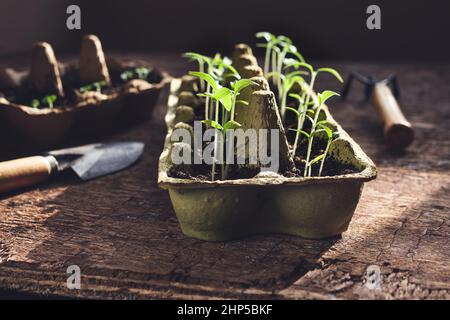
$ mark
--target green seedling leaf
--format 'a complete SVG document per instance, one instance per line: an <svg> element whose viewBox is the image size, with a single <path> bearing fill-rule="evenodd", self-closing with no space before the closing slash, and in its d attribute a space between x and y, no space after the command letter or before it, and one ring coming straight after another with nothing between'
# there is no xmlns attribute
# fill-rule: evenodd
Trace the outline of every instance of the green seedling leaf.
<svg viewBox="0 0 450 320"><path fill-rule="evenodd" d="M225 56L221 59L221 63L226 66L231 66L232 62L232 61L229 57Z"/></svg>
<svg viewBox="0 0 450 320"><path fill-rule="evenodd" d="M287 50L287 53L293 54L299 51L297 49L293 44L290 44L286 46Z"/></svg>
<svg viewBox="0 0 450 320"><path fill-rule="evenodd" d="M229 72L231 73L225 73L223 76L224 79L231 78L235 78L233 79L238 80L242 77L238 74L236 74Z"/></svg>
<svg viewBox="0 0 450 320"><path fill-rule="evenodd" d="M317 125L329 125L332 123L328 120L322 120L318 122L317 121Z"/></svg>
<svg viewBox="0 0 450 320"><path fill-rule="evenodd" d="M209 71L215 78L220 79L228 78L233 77L239 79L241 78L237 70L231 65L232 63L231 59L227 57L226 56L222 58L218 53L214 58L212 65Z"/></svg>
<svg viewBox="0 0 450 320"><path fill-rule="evenodd" d="M339 94L333 91L329 90L326 90L321 93L317 94L319 95L317 96L319 105L320 105L324 104L327 100L333 96L340 96Z"/></svg>
<svg viewBox="0 0 450 320"><path fill-rule="evenodd" d="M216 53L213 57L212 62L212 64L217 66L221 64L222 62L223 64L223 60L222 57L220 53Z"/></svg>
<svg viewBox="0 0 450 320"><path fill-rule="evenodd" d="M244 100L237 100L236 102L240 104L242 104L246 106L250 105L248 104L250 103Z"/></svg>
<svg viewBox="0 0 450 320"><path fill-rule="evenodd" d="M149 69L145 67L139 67L135 69L136 75L137 73L138 78L143 80L147 79L149 72L150 74L150 69ZM106 83L105 84L106 86Z"/></svg>
<svg viewBox="0 0 450 320"><path fill-rule="evenodd" d="M302 130L300 130L289 128L289 130L297 132L307 137L307 139L309 139L311 135L306 132Z"/></svg>
<svg viewBox="0 0 450 320"><path fill-rule="evenodd" d="M125 81L131 80L134 76L134 75L133 71L129 70L125 71L120 74L120 78ZM86 87L87 86L80 88L80 91L84 88ZM89 89L88 89L84 91L89 91Z"/></svg>
<svg viewBox="0 0 450 320"><path fill-rule="evenodd" d="M283 60L283 64L287 67L286 68L290 65L292 65L296 63L297 61L298 63L298 60L293 58L286 58Z"/></svg>
<svg viewBox="0 0 450 320"><path fill-rule="evenodd" d="M305 82L304 78L302 76L295 74L288 74L286 78L287 81L291 83L296 83L297 81L300 85Z"/></svg>
<svg viewBox="0 0 450 320"><path fill-rule="evenodd" d="M284 81L285 76L282 74L278 72L274 71L270 72L265 74L265 77L268 81L271 78L276 78L281 77Z"/></svg>
<svg viewBox="0 0 450 320"><path fill-rule="evenodd" d="M230 71L236 76L240 78L240 76L238 72L231 64L230 62L230 64L226 64L225 67L226 68Z"/></svg>
<svg viewBox="0 0 450 320"><path fill-rule="evenodd" d="M222 87L216 91L212 96L215 100L220 101L228 95L230 95L232 94L231 90L225 87Z"/></svg>
<svg viewBox="0 0 450 320"><path fill-rule="evenodd" d="M297 118L301 116L301 112L300 114L296 109L290 107L286 107L286 109L291 111L295 113L297 117Z"/></svg>
<svg viewBox="0 0 450 320"><path fill-rule="evenodd" d="M211 127L221 131L224 129L219 123L213 120L204 120L201 122Z"/></svg>
<svg viewBox="0 0 450 320"><path fill-rule="evenodd" d="M305 62L305 60L303 56L297 51L293 52L289 52L292 54L301 62Z"/></svg>
<svg viewBox="0 0 450 320"><path fill-rule="evenodd" d="M223 96L220 100L220 101L224 107L228 112L231 112L233 105L233 98L232 94L230 94Z"/></svg>
<svg viewBox="0 0 450 320"><path fill-rule="evenodd" d="M46 104L50 109L54 107L54 103L57 99L57 96L55 95L48 95L44 97L41 102L44 104Z"/></svg>
<svg viewBox="0 0 450 320"><path fill-rule="evenodd" d="M124 81L128 81L136 78L144 80L147 79L148 75L151 71L152 70L146 67L138 67L132 70L127 70L123 72L120 74L120 78ZM85 91L90 91L93 89L87 89L86 87ZM106 86L106 83L103 85ZM94 85L95 83L91 84Z"/></svg>
<svg viewBox="0 0 450 320"><path fill-rule="evenodd" d="M285 44L292 44L292 40L288 37L283 35L280 35L276 38L278 42Z"/></svg>
<svg viewBox="0 0 450 320"><path fill-rule="evenodd" d="M106 81L97 81L99 82L95 82L91 85L95 88L95 91L100 92L101 92L102 87L105 87L107 85Z"/></svg>
<svg viewBox="0 0 450 320"><path fill-rule="evenodd" d="M272 41L276 40L276 37L272 34L269 32L259 32L255 34L256 38L262 38L268 42L272 42Z"/></svg>
<svg viewBox="0 0 450 320"><path fill-rule="evenodd" d="M299 53L297 47L295 46L291 43L283 43L283 47L284 51L288 54L292 54L294 56L301 62L305 62L305 60L303 56Z"/></svg>
<svg viewBox="0 0 450 320"><path fill-rule="evenodd" d="M308 75L308 72L300 70L295 70L297 71L294 71L286 75L287 78L291 78L291 77L303 75Z"/></svg>
<svg viewBox="0 0 450 320"><path fill-rule="evenodd" d="M233 120L228 121L224 126L223 128L224 134L227 130L234 129L241 127L241 126L242 125L237 122Z"/></svg>
<svg viewBox="0 0 450 320"><path fill-rule="evenodd" d="M249 79L242 79L233 83L232 86L233 90L237 93L238 93L243 89L253 84L257 85L256 84L256 83Z"/></svg>
<svg viewBox="0 0 450 320"><path fill-rule="evenodd" d="M308 164L308 166L310 166L315 163L321 160L325 157L325 154L322 154L318 156L311 160Z"/></svg>
<svg viewBox="0 0 450 320"><path fill-rule="evenodd" d="M290 97L295 99L301 104L305 103L304 102L302 97L298 94L290 93L292 94L289 94Z"/></svg>
<svg viewBox="0 0 450 320"><path fill-rule="evenodd" d="M40 104L39 100L37 99L33 99L31 102L31 106L34 108L39 108Z"/></svg>
<svg viewBox="0 0 450 320"><path fill-rule="evenodd" d="M297 61L296 61L287 65L285 68L294 67L296 68L303 67L309 70L310 73L312 74L314 71L313 67L309 64L305 62Z"/></svg>
<svg viewBox="0 0 450 320"><path fill-rule="evenodd" d="M287 91L291 90L291 89L294 85L296 83L300 84L300 86L305 82L304 78L300 76L296 75L291 78L287 79L286 83L285 81L285 86Z"/></svg>
<svg viewBox="0 0 450 320"><path fill-rule="evenodd" d="M321 124L318 124L319 127L323 128L327 134L328 139L330 139L330 141L333 137L333 132L330 128L325 125Z"/></svg>
<svg viewBox="0 0 450 320"><path fill-rule="evenodd" d="M207 56L198 53L192 52L187 52L183 54L182 57L187 58L193 61L206 62L211 62L211 58Z"/></svg>
<svg viewBox="0 0 450 320"><path fill-rule="evenodd" d="M82 93L90 91L92 91L92 87L93 89L92 85L86 85L81 87L80 88L80 92Z"/></svg>
<svg viewBox="0 0 450 320"><path fill-rule="evenodd" d="M310 116L306 114L305 116L311 123L312 125L314 123L314 119Z"/></svg>
<svg viewBox="0 0 450 320"><path fill-rule="evenodd" d="M107 86L107 85L106 81L102 80L103 81L98 81L91 84L90 84L80 87L80 92L83 93L91 91L101 92L102 88ZM127 81L134 78L134 73L133 71L129 71L131 72L131 77L129 73L125 73L125 72L121 74L122 79ZM123 74L123 78L122 76Z"/></svg>
<svg viewBox="0 0 450 320"><path fill-rule="evenodd" d="M342 83L343 83L343 79L339 73L334 69L330 68L320 68L316 71L319 72L326 72L331 74Z"/></svg>
<svg viewBox="0 0 450 320"><path fill-rule="evenodd" d="M314 136L322 132L326 132L325 131L324 129L316 129L318 130L313 130L310 135L313 136Z"/></svg>
<svg viewBox="0 0 450 320"><path fill-rule="evenodd" d="M207 82L213 89L213 91L216 91L218 89L218 85L216 81L210 74L202 72L195 72L191 71L190 73L189 71L189 75L195 76Z"/></svg>

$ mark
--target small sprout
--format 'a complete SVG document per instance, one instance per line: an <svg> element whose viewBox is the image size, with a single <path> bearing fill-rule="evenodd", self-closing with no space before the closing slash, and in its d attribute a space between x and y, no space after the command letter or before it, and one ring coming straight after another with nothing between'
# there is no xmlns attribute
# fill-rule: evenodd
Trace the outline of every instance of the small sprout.
<svg viewBox="0 0 450 320"><path fill-rule="evenodd" d="M213 57L209 57L193 52L188 52L182 55L192 61L197 61L198 63L200 74L208 74L215 82L224 84L233 80L239 80L241 77L235 68L231 65L232 61L227 57L223 57L219 54L217 54ZM205 120L213 119L214 107L214 102L210 99L209 95L205 95ZM207 81L204 77L199 76L200 82L200 88L201 92L208 93L212 93L211 81Z"/></svg>
<svg viewBox="0 0 450 320"><path fill-rule="evenodd" d="M316 96L314 87L318 73L328 73L334 76L338 81L342 82L342 78L338 72L331 68L315 68L307 63L290 38L281 35L277 36L267 32L256 33L256 38L264 40L257 46L265 48L264 65L264 75L276 89L277 97L281 116L284 121L286 110L295 114L297 122L296 129L288 129L296 132L291 155L295 156L301 138L307 141L307 150L301 161L304 165L304 176L309 178L312 174L312 167L318 168L318 176L322 175L330 147L335 138L334 126L327 121L319 119L326 101L337 93L326 90ZM222 161L225 152L230 153L229 148L225 148L227 131L242 126L235 120L235 107L237 102L244 106L248 105L248 101L239 100L240 91L254 83L249 79L243 79L231 64L231 60L218 54L210 57L193 52L187 52L182 56L198 63L198 70L188 74L199 79L200 89L190 90L190 95L196 94L204 98L205 106L203 123L207 126L214 129L214 154L212 164L211 177L213 181L220 175L220 179L227 179L228 165ZM144 72L130 70L122 74L122 79L130 79L135 71L139 77L144 77ZM321 150L312 150L314 139L327 141ZM217 163L221 163L221 172L217 174L216 170ZM292 100L298 103L294 106L290 104Z"/></svg>
<svg viewBox="0 0 450 320"><path fill-rule="evenodd" d="M198 71L201 73L208 72L209 74L211 66L212 62L212 58L206 56L198 53L192 52L187 52L182 55L182 57L190 59L192 61L197 61L198 65ZM205 89L205 81L202 79L200 79L200 86L202 91L206 90ZM205 70L205 66L207 66L206 70Z"/></svg>
<svg viewBox="0 0 450 320"><path fill-rule="evenodd" d="M91 91L95 91L101 93L102 89L106 87L107 87L107 82L102 80L103 81L98 81L91 84L90 84L80 87L80 92L83 93Z"/></svg>
<svg viewBox="0 0 450 320"><path fill-rule="evenodd" d="M44 97L41 102L42 102L43 105L47 105L48 107L48 108L52 109L54 106L55 101L56 103L57 97L56 95L48 95Z"/></svg>
<svg viewBox="0 0 450 320"><path fill-rule="evenodd" d="M189 72L190 75L198 77L207 84L207 91L196 95L207 98L214 104L214 111L211 107L213 117L209 115L209 110L205 107L205 120L201 121L206 125L215 129L214 142L214 156L211 173L212 180L215 180L215 173L216 163L223 152L225 146L224 139L219 139L219 132L224 137L227 131L242 126L234 120L235 116L235 107L238 100L237 98L242 90L250 85L255 83L249 79L240 79L229 84L230 88L223 86L223 77L221 83L217 78L217 73ZM221 178L226 179L228 171L228 167L222 161L221 174ZM221 64L225 70L233 70L222 60ZM212 70L217 72L217 68ZM221 116L219 121L220 114Z"/></svg>
<svg viewBox="0 0 450 320"><path fill-rule="evenodd" d="M129 70L128 70L126 71L125 71L120 74L120 78L124 81L128 81L132 79L133 79L134 75L133 71Z"/></svg>
<svg viewBox="0 0 450 320"><path fill-rule="evenodd" d="M92 87L93 89L92 85L87 85L80 87L80 90L78 90L82 93L90 91L92 91Z"/></svg>
<svg viewBox="0 0 450 320"><path fill-rule="evenodd" d="M298 131L303 129L304 122L308 116L307 111L309 107L315 105L314 101L311 101L315 82L318 74L326 72L333 75L338 81L343 82L343 80L339 73L335 70L331 68L321 68L314 70L313 66L303 61L299 61L294 59L290 59L289 64L285 65L285 69L294 68L293 73L300 71L299 68L306 69L310 77L309 85L305 85L301 96L297 95L289 95L297 100L298 100L299 104L297 110L300 115L297 119L297 131L292 151L292 155L294 156L298 145L300 132ZM327 100L330 97L329 94L334 95L335 93L331 94L332 91L325 91L321 94L323 95L319 94L319 98ZM301 85L305 82L300 81L296 81ZM280 113L284 116L283 108ZM301 76L297 75L293 78L299 77L303 79Z"/></svg>
<svg viewBox="0 0 450 320"><path fill-rule="evenodd" d="M34 108L48 108L52 109L55 105L55 101L56 102L58 98L57 96L52 94L53 95L49 95L45 96L40 100L35 98L31 100L30 105Z"/></svg>
<svg viewBox="0 0 450 320"><path fill-rule="evenodd" d="M151 71L152 70L146 67L138 67L133 69L124 71L120 74L120 78L124 81L129 81L135 79L137 79L146 80Z"/></svg>
<svg viewBox="0 0 450 320"><path fill-rule="evenodd" d="M293 75L288 76L287 70L283 69L284 65L287 65L293 61L291 60L304 62L304 58L293 44L290 38L282 35L276 36L267 32L258 32L255 37L264 39L267 43L258 44L258 46L266 48L264 64L264 73L268 78L272 78L273 83L276 87L278 92L278 102L281 106L282 118L284 118L285 106L286 101L282 101L287 97L289 90L285 87L290 87L290 83L286 84L283 82L290 80Z"/></svg>
<svg viewBox="0 0 450 320"><path fill-rule="evenodd" d="M136 68L135 71L139 79L143 80L147 79L148 75L150 72L150 70L148 68L144 67L138 67L140 68Z"/></svg>
<svg viewBox="0 0 450 320"><path fill-rule="evenodd" d="M98 81L100 82L95 82L92 84L95 89L96 92L101 92L102 88L107 86L107 85L106 81Z"/></svg>
<svg viewBox="0 0 450 320"><path fill-rule="evenodd" d="M318 176L321 176L326 158L328 154L329 148L333 140L334 134L334 133L329 127L324 124L321 124L320 122L319 126L324 129L327 135L327 144L324 153L322 154L323 156L321 160L320 168L319 169Z"/></svg>
<svg viewBox="0 0 450 320"><path fill-rule="evenodd" d="M311 166L315 163L324 159L325 155L326 154L320 154L320 155L316 157L312 160L309 162L309 166ZM320 177L320 174L319 175Z"/></svg>
<svg viewBox="0 0 450 320"><path fill-rule="evenodd" d="M40 104L40 101L37 99L33 99L31 102L31 106L34 108L39 108Z"/></svg>
<svg viewBox="0 0 450 320"><path fill-rule="evenodd" d="M264 39L266 43L261 43L257 44L258 47L262 47L266 49L265 53L264 66L264 74L270 73L269 72L270 60L272 52L272 49L275 44L276 40L276 36L268 32L259 32L256 34L256 38L260 39Z"/></svg>
<svg viewBox="0 0 450 320"><path fill-rule="evenodd" d="M302 134L306 136L308 141L308 145L306 157L306 162L304 174L305 177L310 177L312 173L311 170L312 164L322 159L322 162L319 171L319 177L322 171L324 162L328 152L329 147L332 141L333 134L330 128L326 125L327 121L325 120L319 121L319 116L322 109L326 101L333 96L339 96L339 94L335 92L329 90L325 90L317 95L317 105L314 111L314 118L309 117L308 119L311 121L311 129L309 133L307 133L301 129L297 129L297 135ZM322 158L318 159L317 157L311 160L312 148L314 136L321 132L326 132L328 140L326 149L324 153Z"/></svg>

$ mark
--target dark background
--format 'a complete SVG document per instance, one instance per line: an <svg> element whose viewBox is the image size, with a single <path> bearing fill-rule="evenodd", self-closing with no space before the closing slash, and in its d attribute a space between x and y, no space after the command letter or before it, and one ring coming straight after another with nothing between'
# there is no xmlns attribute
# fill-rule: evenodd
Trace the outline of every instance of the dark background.
<svg viewBox="0 0 450 320"><path fill-rule="evenodd" d="M0 5L0 55L9 55L28 51L33 42L45 40L53 44L58 52L74 52L78 50L80 35L87 33L94 33L100 36L107 50L158 52L182 52L188 49L211 54L214 50L228 52L236 42L248 42L254 44L253 33L263 30L292 37L307 58L319 59L366 60L385 60L450 61L450 0L400 0L392 1L340 0L329 1L241 0L216 1L206 0L176 1L172 0L154 1L122 0L96 1L40 0L36 1L12 0L1 0ZM82 11L82 31L70 31L66 29L66 7L70 4L79 4ZM382 30L371 31L366 28L366 7L371 4L378 4L382 9Z"/></svg>

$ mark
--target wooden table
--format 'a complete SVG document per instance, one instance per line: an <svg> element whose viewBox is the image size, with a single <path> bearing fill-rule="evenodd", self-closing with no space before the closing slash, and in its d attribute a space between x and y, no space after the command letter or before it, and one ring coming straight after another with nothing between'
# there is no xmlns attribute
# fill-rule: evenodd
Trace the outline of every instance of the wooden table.
<svg viewBox="0 0 450 320"><path fill-rule="evenodd" d="M171 206L167 192L157 187L157 164L165 133L163 118L166 102L163 96L152 120L123 133L110 136L107 140L140 140L146 143L145 154L139 163L128 170L83 184L72 177L63 177L38 188L0 198L0 287L30 293L93 298L321 298L450 298L450 130L450 65L387 64L365 63L320 63L340 70L345 74L351 70L385 76L393 70L398 74L403 94L401 103L407 116L416 129L416 140L406 153L396 155L388 152L383 143L382 131L372 105L359 106L362 88L356 85L349 103L336 103L332 106L335 117L377 164L379 172L378 179L365 185L361 200L348 230L340 237L318 241L283 235L268 235L254 236L236 241L213 243L188 238L182 234ZM165 68L174 75L181 75L188 67L177 55L144 57ZM74 263L81 268L83 287L79 290L68 290L66 286L66 268ZM366 270L369 265L378 265L382 273L381 289L371 290L365 285ZM328 88L338 89L332 78L324 77L321 86L328 83Z"/></svg>

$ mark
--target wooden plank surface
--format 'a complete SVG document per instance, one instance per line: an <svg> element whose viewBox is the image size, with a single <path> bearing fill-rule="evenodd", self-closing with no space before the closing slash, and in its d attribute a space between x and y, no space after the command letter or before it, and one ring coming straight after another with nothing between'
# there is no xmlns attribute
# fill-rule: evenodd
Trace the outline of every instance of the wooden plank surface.
<svg viewBox="0 0 450 320"><path fill-rule="evenodd" d="M450 298L450 132L450 65L437 65L354 63L320 63L340 70L345 74L352 69L384 77L393 70L398 74L403 94L401 102L405 113L416 129L416 140L407 152L400 154L389 153L383 144L381 127L371 105L360 106L358 102L362 97L362 87L356 83L349 103L335 103L332 111L335 117L377 164L379 172L378 179L365 185L362 197L348 231L340 237L323 240L307 240L287 235L262 235L229 242L210 243L188 238L181 233L167 193L156 186L157 162L162 147L165 130L162 118L165 110L165 98L161 99L152 120L128 131L109 136L107 140L140 140L146 143L145 153L140 163L125 171L83 184L68 174L38 188L0 197L0 287L33 293L80 297L117 298L299 298ZM140 56L163 67L175 76L186 71L186 64L176 56ZM82 272L82 290L67 290L66 285L66 267L77 264ZM366 268L374 264L381 268L382 281L380 289L370 290L365 286ZM325 77L319 85L337 89L332 79ZM6 144L0 153L3 158L10 157Z"/></svg>

